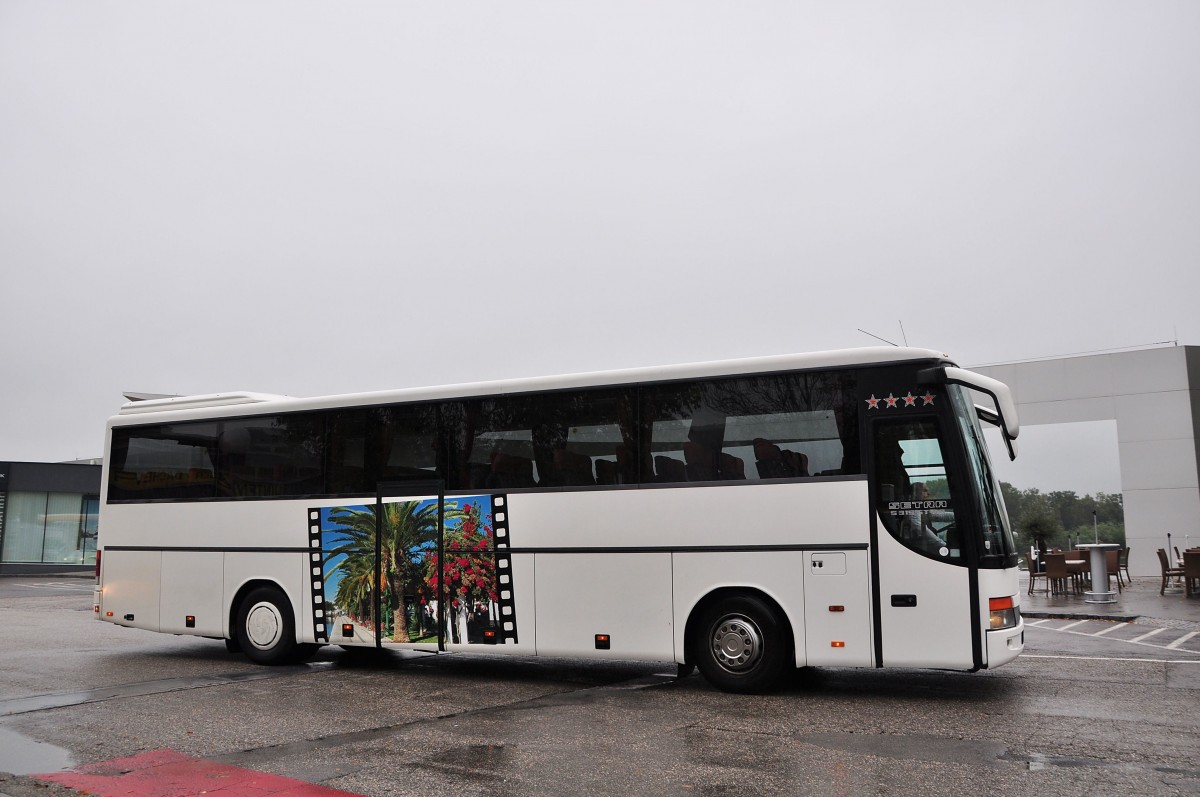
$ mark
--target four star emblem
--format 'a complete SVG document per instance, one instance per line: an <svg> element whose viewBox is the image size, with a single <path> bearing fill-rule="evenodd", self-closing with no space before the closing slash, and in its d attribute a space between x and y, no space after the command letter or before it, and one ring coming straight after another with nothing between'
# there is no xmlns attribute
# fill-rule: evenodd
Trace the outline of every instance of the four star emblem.
<svg viewBox="0 0 1200 797"><path fill-rule="evenodd" d="M903 397L896 397L892 392L885 398L878 398L873 394L865 401L869 409L879 409L881 403L888 408L898 408L903 401L903 407L916 407L918 400L922 401L920 406L933 406L936 396L927 390L923 395L915 396L910 389Z"/></svg>

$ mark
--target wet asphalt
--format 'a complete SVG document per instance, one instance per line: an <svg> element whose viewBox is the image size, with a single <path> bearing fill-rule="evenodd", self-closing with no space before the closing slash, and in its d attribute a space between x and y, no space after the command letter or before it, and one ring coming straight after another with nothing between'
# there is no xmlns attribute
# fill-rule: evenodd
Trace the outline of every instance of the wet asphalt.
<svg viewBox="0 0 1200 797"><path fill-rule="evenodd" d="M74 590L69 579L43 579L41 588L0 578L0 768L37 773L161 748L367 795L734 794L1023 794L1028 793L1199 794L1200 785L1200 635L1200 599L1158 594L1159 580L1138 579L1111 607L1095 607L1074 596L1021 595L1028 624L1026 655L1007 667L975 674L928 671L804 670L775 695L737 696L717 692L696 676L678 679L666 664L392 654L372 659L324 649L311 664L285 668L257 668L216 641L159 635L97 623L90 616L90 580ZM23 775L0 775L0 794L22 797L76 793Z"/></svg>

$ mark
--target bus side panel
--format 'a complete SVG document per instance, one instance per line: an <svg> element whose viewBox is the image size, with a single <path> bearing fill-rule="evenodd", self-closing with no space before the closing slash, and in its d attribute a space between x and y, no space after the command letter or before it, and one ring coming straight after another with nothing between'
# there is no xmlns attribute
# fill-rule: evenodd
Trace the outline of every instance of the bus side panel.
<svg viewBox="0 0 1200 797"><path fill-rule="evenodd" d="M679 663L685 660L685 631L687 620L699 601L713 590L725 587L759 590L780 605L791 627L795 642L796 666L806 665L804 614L804 571L805 551L786 552L703 552L674 554L673 592L675 617L674 657Z"/></svg>
<svg viewBox="0 0 1200 797"><path fill-rule="evenodd" d="M222 590L224 553L216 552L163 551L162 555L160 599L160 630L165 632L209 636L222 636L224 625L221 596ZM194 626L189 628L185 619L190 616L194 618Z"/></svg>
<svg viewBox="0 0 1200 797"><path fill-rule="evenodd" d="M105 550L102 557L101 590L101 618L121 625L159 631L159 591L162 553L157 551L113 551Z"/></svg>
<svg viewBox="0 0 1200 797"><path fill-rule="evenodd" d="M568 629L584 604L587 612L602 611L589 606L601 600L613 604L612 614L593 618L632 617L637 640L661 627L654 601L673 599L669 616L672 638L665 654L652 657L683 661L685 625L694 606L705 595L721 587L760 589L781 605L793 627L799 662L804 662L804 560L803 550L737 551L746 546L868 545L869 540L867 480L851 480L699 486L685 488L510 494L508 520L512 548L581 548L579 565L571 564L563 575L558 572L570 560L563 554L537 554L537 651L576 655L594 650L594 633L613 633L611 657L617 657L620 646L616 631L600 629L574 632L583 648L559 649L565 637L554 631L543 637L545 625ZM672 564L664 570L626 564L641 556L658 556L643 547L674 549ZM521 612L523 583L517 583L517 607ZM587 585L589 598L582 600L576 585ZM657 646L644 647L643 658ZM522 640L531 629L522 626ZM698 546L714 550L687 551Z"/></svg>
<svg viewBox="0 0 1200 797"><path fill-rule="evenodd" d="M224 590L222 602L225 621L224 636L230 636L232 630L228 624L229 618L237 609L233 601L239 590L250 581L261 581L272 582L285 592L291 603L294 614L298 640L302 642L315 642L311 593L306 580L306 559L304 553L277 553L239 552L225 557L224 568Z"/></svg>
<svg viewBox="0 0 1200 797"><path fill-rule="evenodd" d="M538 655L576 655L600 649L604 658L660 660L672 660L671 581L671 555L667 553L587 554L537 554L536 559L536 651ZM597 635L608 635L610 648L597 647Z"/></svg>
<svg viewBox="0 0 1200 797"><path fill-rule="evenodd" d="M806 553L804 573L805 589L805 634L808 666L873 667L872 615L869 552L864 550L844 551L815 551Z"/></svg>
<svg viewBox="0 0 1200 797"><path fill-rule="evenodd" d="M837 544L869 543L867 480L850 480L785 483L738 484L631 490L601 490L577 492L511 493L508 518L512 546L616 547L660 546L664 547Z"/></svg>

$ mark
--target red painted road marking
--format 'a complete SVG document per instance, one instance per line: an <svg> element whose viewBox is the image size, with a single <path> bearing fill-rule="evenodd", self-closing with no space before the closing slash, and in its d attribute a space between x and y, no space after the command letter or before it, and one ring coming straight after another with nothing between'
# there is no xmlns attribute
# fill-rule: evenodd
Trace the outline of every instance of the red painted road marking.
<svg viewBox="0 0 1200 797"><path fill-rule="evenodd" d="M280 776L263 773L191 757L171 750L156 750L130 757L83 765L65 772L34 775L37 780L57 783L101 797L186 797L203 794L214 794L220 797L361 797L352 793Z"/></svg>

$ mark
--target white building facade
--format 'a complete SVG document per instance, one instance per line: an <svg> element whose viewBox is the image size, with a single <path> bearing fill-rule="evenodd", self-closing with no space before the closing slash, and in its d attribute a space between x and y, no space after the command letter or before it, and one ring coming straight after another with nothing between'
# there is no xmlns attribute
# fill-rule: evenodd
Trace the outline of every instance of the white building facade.
<svg viewBox="0 0 1200 797"><path fill-rule="evenodd" d="M1011 387L1022 426L1112 420L1116 422L1130 574L1137 576L1157 575L1161 572L1156 550L1167 546L1167 532L1180 546L1186 535L1200 540L1200 450L1197 445L1197 431L1200 427L1200 346L1177 346L1099 355L1068 357L971 369L1004 382Z"/></svg>

